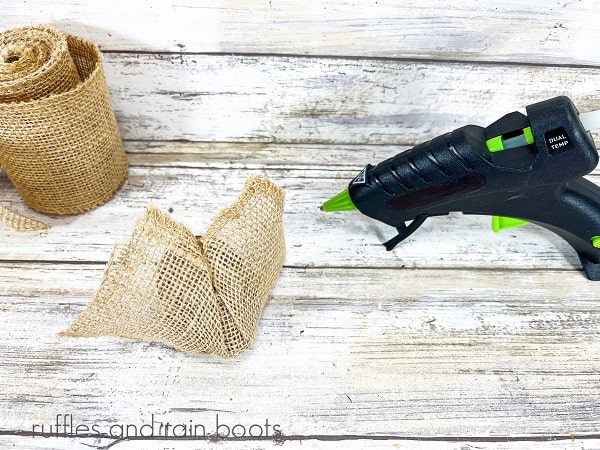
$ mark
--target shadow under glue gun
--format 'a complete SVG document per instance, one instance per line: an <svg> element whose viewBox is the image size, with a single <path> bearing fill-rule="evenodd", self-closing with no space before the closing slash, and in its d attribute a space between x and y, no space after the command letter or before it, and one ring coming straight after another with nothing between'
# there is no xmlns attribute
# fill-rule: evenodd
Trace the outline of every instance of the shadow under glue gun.
<svg viewBox="0 0 600 450"><path fill-rule="evenodd" d="M582 177L595 169L599 159L598 152L588 130L600 128L600 111L579 114L569 98L561 96L527 106L526 113L512 112L485 128L473 125L467 125L414 147L374 166L368 164L350 183L348 188L323 204L322 209L327 212L357 209L364 214L396 228L399 234L384 244L389 251L414 232L428 217L457 212L494 216L492 222L494 231L518 226L531 222L547 228L565 239L577 252L585 273L590 280L600 281L600 187Z"/></svg>

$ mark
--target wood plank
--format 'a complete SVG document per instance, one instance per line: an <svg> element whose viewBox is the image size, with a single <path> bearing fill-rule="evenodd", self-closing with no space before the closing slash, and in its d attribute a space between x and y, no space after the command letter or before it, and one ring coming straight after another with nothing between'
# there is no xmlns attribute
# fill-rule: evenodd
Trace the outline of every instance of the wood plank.
<svg viewBox="0 0 600 450"><path fill-rule="evenodd" d="M124 144L131 166L228 169L263 170L267 169L290 170L310 170L323 169L331 172L331 178L342 178L348 172L354 176L368 163L375 165L384 160L413 147L405 145L379 145L357 144L352 145L336 144L301 144L200 142L178 141L125 141ZM590 173L589 179L596 179L600 174L600 166Z"/></svg>
<svg viewBox="0 0 600 450"><path fill-rule="evenodd" d="M491 233L489 217L453 214L428 220L419 231L391 252L386 252L381 244L395 234L392 228L354 212L327 214L318 210L322 202L344 188L359 168L301 168L297 169L262 167L253 169L213 168L189 162L191 157L183 164L167 167L152 162L156 156L164 163L162 155L136 155L138 165L131 167L128 181L112 200L96 210L78 216L50 217L28 211L6 178L0 178L0 190L5 193L4 205L49 223L53 229L41 232L17 232L4 228L0 229L0 240L6 244L0 250L0 260L44 261L82 261L105 262L114 244L123 242L129 237L134 223L150 203L165 211L172 211L172 216L200 234L206 229L215 213L233 202L250 173L268 177L285 190L287 195L284 221L288 251L286 265L300 267L360 267L483 268L531 270L581 270L576 255L568 244L547 230L534 226L496 233Z"/></svg>
<svg viewBox="0 0 600 450"><path fill-rule="evenodd" d="M593 0L538 3L521 0L477 2L458 0L448 8L430 0L362 2L321 0L317 2L213 0L175 4L149 0L91 2L32 0L22 3L3 1L0 29L42 21L99 43L104 52L108 82L132 165L127 185L107 204L85 215L62 218L33 215L52 224L50 232L21 234L0 228L0 437L0 447L31 449L66 448L156 449L209 447L253 449L285 444L286 448L367 448L482 449L600 448L598 283L586 281L572 248L548 231L532 227L492 235L486 218L454 215L433 220L391 253L380 246L394 231L356 214L321 214L318 205L342 188L366 162L375 162L426 139L468 123L485 125L518 107L559 94L569 94L582 111L599 108L600 61L595 43L600 40L600 11ZM251 173L271 178L286 190L287 262L264 312L253 346L238 359L229 362L208 356L189 356L153 343L131 343L113 338L75 339L57 337L87 304L97 288L113 244L126 240L137 217L152 202L201 234L215 213L232 202ZM205 425L207 434L199 440L119 439L107 436L113 425L132 424L135 429L150 421ZM103 434L79 438L34 438L35 425L55 423L57 414L72 414L76 424L99 427ZM284 437L215 442L216 420L225 425L278 424ZM1 203L28 212L4 175L0 174ZM600 184L600 169L589 178Z"/></svg>
<svg viewBox="0 0 600 450"><path fill-rule="evenodd" d="M412 147L404 145L380 145L358 144L354 145L334 144L296 144L225 142L157 141L125 141L124 144L130 163L134 165L171 167L178 166L182 167L229 168L245 169L249 170L270 168L289 169L307 169L326 168L334 172L340 170L360 171L368 162L375 163Z"/></svg>
<svg viewBox="0 0 600 450"><path fill-rule="evenodd" d="M414 144L470 123L485 126L517 108L561 94L569 95L581 111L600 109L600 101L595 96L600 80L600 68L550 68L546 67L348 59L209 55L118 54L106 55L106 72L116 114L124 138L134 140L167 140L320 143Z"/></svg>
<svg viewBox="0 0 600 450"><path fill-rule="evenodd" d="M286 449L297 450L377 449L436 450L463 450L473 448L480 450L538 450L542 448L549 450L592 450L600 447L600 440L595 438L587 438L579 436L551 437L529 441L516 439L502 442L490 442L486 440L447 438L447 440L435 439L431 440L387 437L356 437L322 438L307 436L296 436L289 438L273 440L242 440L233 441L208 439L204 440L170 439L157 439L123 440L116 443L110 439L101 439L35 438L24 436L0 436L0 445L17 450L42 450L59 448L63 450L87 450L94 448L101 450L196 450L201 446L213 445L217 448L225 450L255 450L259 448L269 448L274 445L285 445Z"/></svg>
<svg viewBox="0 0 600 450"><path fill-rule="evenodd" d="M467 0L456 0L450 5L443 5L433 0L355 2L348 0L321 0L307 4L289 0L266 1L230 0L204 0L200 6L189 2L165 3L159 0L119 2L87 3L84 8L75 0L53 1L51 5L45 0L30 0L26 2L4 2L1 29L36 23L49 23L59 29L97 42L103 49L120 51L258 53L333 55L456 60L534 62L545 64L599 64L595 43L600 42L600 32L596 25L600 20L600 13L594 0L554 2L532 2L524 0L474 2Z"/></svg>
<svg viewBox="0 0 600 450"><path fill-rule="evenodd" d="M273 295L286 301L301 299L305 301L334 301L338 304L349 302L369 302L381 309L379 302L402 299L420 299L426 292L433 293L441 302L435 306L441 307L447 302L469 302L476 298L488 299L480 306L510 303L511 307L504 312L508 314L514 313L513 308L528 308L538 304L540 309L566 310L588 307L592 312L597 291L591 288L596 284L582 282L578 273L550 270L537 272L515 270L457 269L361 268L302 268L284 267L282 281L274 287ZM31 303L35 305L41 302L58 306L65 305L65 296L72 305L84 306L93 295L100 283L104 269L104 263L3 262L0 277L5 302L19 304ZM512 327L523 326L527 328L534 317L523 316L517 321L513 319ZM390 291L389 285L402 285L401 291ZM592 333L595 322L585 325ZM499 292L503 295L491 298L491 294ZM592 315L591 319L595 321L600 319ZM349 277L357 282L348 283ZM556 326L566 325L559 321ZM444 308L454 309L453 305ZM512 326L507 320L506 326Z"/></svg>
<svg viewBox="0 0 600 450"><path fill-rule="evenodd" d="M4 263L0 276L3 323L0 333L0 401L3 406L3 430L32 431L33 424L53 424L57 414L74 414L74 421L105 430L114 424L143 424L152 421L199 424L215 429L217 413L222 424L279 424L285 436L389 435L399 438L441 436L489 437L526 436L533 438L594 434L600 425L597 401L600 391L597 373L599 362L597 294L574 273L458 270L356 269L285 269L264 312L254 343L239 359L227 361L207 356L188 356L156 344L127 342L110 338L84 339L58 338L57 333L66 327L87 303L103 270L101 265Z"/></svg>

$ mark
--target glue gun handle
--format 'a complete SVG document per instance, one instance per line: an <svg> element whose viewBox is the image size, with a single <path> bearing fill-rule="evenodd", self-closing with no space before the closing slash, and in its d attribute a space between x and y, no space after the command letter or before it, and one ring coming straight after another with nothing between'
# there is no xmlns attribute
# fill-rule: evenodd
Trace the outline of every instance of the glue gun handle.
<svg viewBox="0 0 600 450"><path fill-rule="evenodd" d="M584 178L576 178L559 185L554 189L547 189L551 186L538 187L520 200L509 201L502 206L508 206L511 212L507 211L508 215L525 219L549 229L563 238L574 248L578 255L588 278L595 281L600 281L600 249L594 245L600 245L600 187Z"/></svg>

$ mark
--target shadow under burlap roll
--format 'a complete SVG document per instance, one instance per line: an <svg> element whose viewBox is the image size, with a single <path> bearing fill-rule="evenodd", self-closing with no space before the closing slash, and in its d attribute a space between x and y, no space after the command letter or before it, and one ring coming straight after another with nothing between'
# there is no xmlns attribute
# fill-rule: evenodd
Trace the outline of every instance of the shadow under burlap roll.
<svg viewBox="0 0 600 450"><path fill-rule="evenodd" d="M0 32L0 164L27 205L42 213L61 215L77 214L96 207L110 199L127 177L127 161L111 104L104 76L101 53L95 45L74 36L64 35L47 26L31 26Z"/></svg>

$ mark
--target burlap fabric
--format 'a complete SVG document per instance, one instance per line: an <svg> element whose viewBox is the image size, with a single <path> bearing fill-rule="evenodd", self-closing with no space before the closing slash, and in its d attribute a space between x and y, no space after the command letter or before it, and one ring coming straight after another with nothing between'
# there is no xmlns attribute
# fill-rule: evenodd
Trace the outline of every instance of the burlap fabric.
<svg viewBox="0 0 600 450"><path fill-rule="evenodd" d="M282 220L284 201L283 191L266 179L250 178L246 183L244 190L231 207L224 210L215 218L205 234L198 238L188 229L153 207L148 208L144 217L138 220L128 243L115 248L107 266L100 288L91 302L71 326L61 335L78 337L103 336L115 336L129 339L159 342L190 353L211 353L224 357L234 357L250 345L263 308L284 262L285 248Z"/></svg>
<svg viewBox="0 0 600 450"><path fill-rule="evenodd" d="M43 230L51 228L47 224L25 216L19 214L3 206L0 206L0 222L7 226L19 231Z"/></svg>
<svg viewBox="0 0 600 450"><path fill-rule="evenodd" d="M51 28L43 26L31 26L0 32L0 164L26 203L36 210L44 213L61 215L81 213L107 201L124 182L127 172L127 161L111 105L104 76L101 54L95 45L73 36L66 36ZM0 221L13 226L20 223L6 216L6 210L1 209Z"/></svg>

